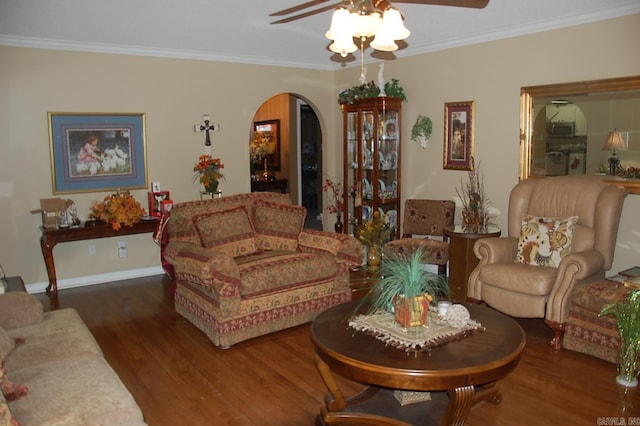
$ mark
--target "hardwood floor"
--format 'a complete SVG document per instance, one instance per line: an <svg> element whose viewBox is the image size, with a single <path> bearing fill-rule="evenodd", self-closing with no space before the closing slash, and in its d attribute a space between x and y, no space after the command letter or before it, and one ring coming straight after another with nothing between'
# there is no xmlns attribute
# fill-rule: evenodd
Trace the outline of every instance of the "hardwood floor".
<svg viewBox="0 0 640 426"><path fill-rule="evenodd" d="M59 308L75 308L92 331L110 363L140 405L149 425L273 425L283 426L312 425L324 401L325 387L314 367L308 324L240 343L227 350L216 349L203 333L174 312L169 281L160 276L59 291ZM527 346L517 368L505 379L498 383L504 398L500 405L481 402L471 410L467 425L565 425L640 424L640 390L633 388L628 390L615 384L615 365L580 353L568 351L553 352L548 344L552 334L542 320L518 320L527 334ZM361 385L340 379L347 395L363 389ZM46 307L50 306L46 294L38 294Z"/></svg>

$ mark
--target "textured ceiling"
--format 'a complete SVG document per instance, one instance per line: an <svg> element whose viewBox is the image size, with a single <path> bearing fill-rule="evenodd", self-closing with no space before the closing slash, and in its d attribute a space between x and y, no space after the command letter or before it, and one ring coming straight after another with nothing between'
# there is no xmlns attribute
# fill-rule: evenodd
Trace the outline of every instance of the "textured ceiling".
<svg viewBox="0 0 640 426"><path fill-rule="evenodd" d="M328 50L329 41L323 37L330 24L331 11L285 24L271 25L270 13L299 4L304 0L108 0L0 0L0 44L17 46L197 59L298 67L329 70L339 68L343 59ZM483 9L397 3L411 34L402 49L392 54L375 53L375 60L414 55L448 48L564 27L627 15L640 13L640 0L489 0L489 4ZM359 52L347 57L347 66L359 63ZM365 52L366 61L372 61L372 48Z"/></svg>

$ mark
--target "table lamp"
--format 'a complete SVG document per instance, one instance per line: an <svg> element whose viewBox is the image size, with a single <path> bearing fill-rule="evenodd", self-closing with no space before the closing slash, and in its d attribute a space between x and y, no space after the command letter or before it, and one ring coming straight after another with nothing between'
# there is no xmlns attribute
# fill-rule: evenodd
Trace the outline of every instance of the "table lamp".
<svg viewBox="0 0 640 426"><path fill-rule="evenodd" d="M621 132L615 130L610 132L604 145L601 150L611 151L611 156L608 160L609 166L609 175L615 175L619 165L620 161L616 155L616 151L624 150L628 149L627 148L622 138Z"/></svg>

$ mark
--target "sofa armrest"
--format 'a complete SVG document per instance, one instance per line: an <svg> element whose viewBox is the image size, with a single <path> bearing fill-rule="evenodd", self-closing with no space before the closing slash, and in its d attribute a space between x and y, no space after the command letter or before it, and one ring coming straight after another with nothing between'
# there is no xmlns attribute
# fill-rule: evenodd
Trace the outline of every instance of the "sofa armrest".
<svg viewBox="0 0 640 426"><path fill-rule="evenodd" d="M174 247L170 261L174 268L177 282L184 281L194 283L202 286L211 287L222 297L239 297L240 279L240 271L234 259L228 256L209 248L205 248L188 243L177 243L180 247Z"/></svg>
<svg viewBox="0 0 640 426"><path fill-rule="evenodd" d="M352 267L361 265L364 253L364 249L361 243L354 236L338 233L333 233L310 229L304 229L299 233L298 246L302 252L311 253L315 253L335 256L338 262L347 264Z"/></svg>
<svg viewBox="0 0 640 426"><path fill-rule="evenodd" d="M9 292L4 294L0 295L0 327L8 330L41 322L43 318L43 305L37 297L24 292Z"/></svg>

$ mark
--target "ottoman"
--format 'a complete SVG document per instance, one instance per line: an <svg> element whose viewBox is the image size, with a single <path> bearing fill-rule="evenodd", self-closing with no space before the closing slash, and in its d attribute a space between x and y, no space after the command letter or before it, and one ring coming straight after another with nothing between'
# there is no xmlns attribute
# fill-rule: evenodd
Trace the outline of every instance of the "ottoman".
<svg viewBox="0 0 640 426"><path fill-rule="evenodd" d="M562 347L584 353L616 364L619 352L620 340L616 319L613 315L598 317L599 313L605 305L628 297L630 290L619 283L607 280L603 280L576 286L572 295L572 305L565 326L565 330Z"/></svg>

